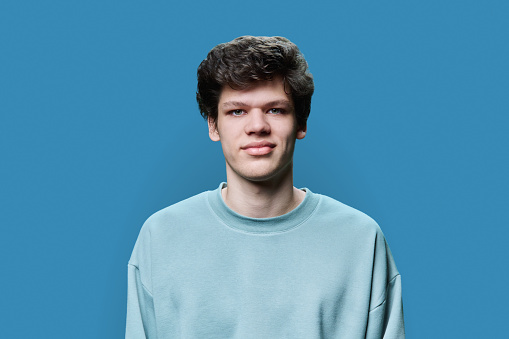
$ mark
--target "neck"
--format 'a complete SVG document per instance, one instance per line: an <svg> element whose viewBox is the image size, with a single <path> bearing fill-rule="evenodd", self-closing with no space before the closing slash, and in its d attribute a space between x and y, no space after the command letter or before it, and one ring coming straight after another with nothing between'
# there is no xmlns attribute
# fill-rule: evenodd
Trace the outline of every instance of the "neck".
<svg viewBox="0 0 509 339"><path fill-rule="evenodd" d="M282 215L289 212L295 208L301 203L305 196L305 192L294 187L293 184L293 172L291 167L288 174L275 178L264 181L250 181L234 175L227 175L227 187L222 190L222 196L227 206L236 212L247 217L258 218L267 218Z"/></svg>

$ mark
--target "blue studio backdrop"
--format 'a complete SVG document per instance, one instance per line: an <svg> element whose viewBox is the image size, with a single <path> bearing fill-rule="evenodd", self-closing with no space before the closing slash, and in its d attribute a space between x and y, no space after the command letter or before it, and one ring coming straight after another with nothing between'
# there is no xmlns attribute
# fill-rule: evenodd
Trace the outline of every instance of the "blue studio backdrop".
<svg viewBox="0 0 509 339"><path fill-rule="evenodd" d="M225 179L224 162L219 144L211 142L195 101L197 66L213 46L241 35L282 35L296 43L308 60L316 85L306 138L297 142L295 158L295 185L326 194L369 214L382 226L403 278L406 329L409 338L500 338L506 331L509 277L507 243L509 93L509 4L505 1L265 1L240 3L233 1L182 2L162 1L25 1L5 0L0 3L0 207L0 254L2 261L0 323L0 338L120 338L124 335L126 296L126 264L142 223L153 212L202 191L214 188Z"/></svg>

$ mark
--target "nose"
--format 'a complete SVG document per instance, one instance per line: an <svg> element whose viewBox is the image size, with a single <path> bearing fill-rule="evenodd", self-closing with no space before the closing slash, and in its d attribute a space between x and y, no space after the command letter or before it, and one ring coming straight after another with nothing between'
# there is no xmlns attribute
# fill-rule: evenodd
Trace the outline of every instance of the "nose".
<svg viewBox="0 0 509 339"><path fill-rule="evenodd" d="M267 121L267 117L263 111L263 110L256 109L249 112L246 123L245 130L247 134L258 134L262 135L269 134L271 130L269 122Z"/></svg>

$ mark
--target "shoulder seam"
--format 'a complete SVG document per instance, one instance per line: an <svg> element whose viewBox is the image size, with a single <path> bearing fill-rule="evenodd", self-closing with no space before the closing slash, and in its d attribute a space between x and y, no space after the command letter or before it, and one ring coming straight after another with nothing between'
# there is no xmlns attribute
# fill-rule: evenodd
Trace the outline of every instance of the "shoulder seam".
<svg viewBox="0 0 509 339"><path fill-rule="evenodd" d="M142 287L150 296L151 297L153 298L153 294L152 293L145 285L141 279L141 275L140 278L140 280ZM130 263L128 263L128 266L132 266L133 267L139 272L140 272L139 267L137 265Z"/></svg>
<svg viewBox="0 0 509 339"><path fill-rule="evenodd" d="M369 311L370 314L373 310L374 311L385 303L387 298L387 293L385 293L384 299L376 306L372 309L370 310ZM388 282L387 286L388 286L401 274L398 273Z"/></svg>

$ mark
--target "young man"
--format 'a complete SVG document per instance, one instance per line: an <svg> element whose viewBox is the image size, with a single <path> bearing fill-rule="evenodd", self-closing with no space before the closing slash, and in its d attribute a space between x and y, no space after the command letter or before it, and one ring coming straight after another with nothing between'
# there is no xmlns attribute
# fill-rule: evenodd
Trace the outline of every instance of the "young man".
<svg viewBox="0 0 509 339"><path fill-rule="evenodd" d="M144 224L128 265L129 277L126 338L404 338L400 277L382 232L374 221L362 213L328 197L293 187L293 153L296 139L304 139L314 85L305 60L295 45L285 38L245 36L213 48L199 67L197 100L202 114L208 121L210 139L221 142L226 163L227 183L223 183L215 190L202 193L155 213Z"/></svg>

